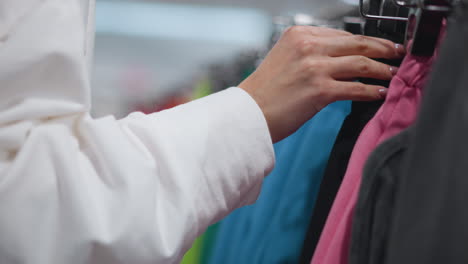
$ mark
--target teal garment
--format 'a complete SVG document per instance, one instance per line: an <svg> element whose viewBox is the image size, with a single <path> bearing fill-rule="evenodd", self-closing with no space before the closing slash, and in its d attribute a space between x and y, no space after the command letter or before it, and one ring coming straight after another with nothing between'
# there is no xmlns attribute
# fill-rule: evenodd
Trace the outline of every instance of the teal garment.
<svg viewBox="0 0 468 264"><path fill-rule="evenodd" d="M297 263L313 209L325 168L336 137L346 116L350 113L351 105L349 101L332 103L324 109L292 135L274 146L276 155L276 167L265 180L259 198L255 204L238 209L220 223L211 258L205 263L216 264L220 263L227 264L247 263L245 264Z"/></svg>

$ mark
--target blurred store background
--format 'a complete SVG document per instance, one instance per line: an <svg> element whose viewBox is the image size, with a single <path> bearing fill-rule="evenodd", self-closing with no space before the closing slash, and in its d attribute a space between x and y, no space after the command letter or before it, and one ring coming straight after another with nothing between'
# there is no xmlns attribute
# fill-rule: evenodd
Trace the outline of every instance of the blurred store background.
<svg viewBox="0 0 468 264"><path fill-rule="evenodd" d="M170 107L237 84L249 74L259 62L281 30L293 23L314 24L333 24L345 14L356 9L356 1L304 0L172 0L161 1L107 0L97 0L96 15L96 36L94 64L92 81L93 93L93 115L99 117L112 114L119 118L137 110L149 113Z"/></svg>

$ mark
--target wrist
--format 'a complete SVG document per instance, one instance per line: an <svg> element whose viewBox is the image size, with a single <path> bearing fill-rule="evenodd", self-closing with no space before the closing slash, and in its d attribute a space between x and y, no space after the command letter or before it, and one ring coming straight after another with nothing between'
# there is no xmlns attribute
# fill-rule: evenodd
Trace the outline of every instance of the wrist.
<svg viewBox="0 0 468 264"><path fill-rule="evenodd" d="M261 111L266 122L268 129L269 133L273 143L278 141L277 137L274 132L273 120L272 115L268 109L264 96L261 96L260 89L255 89L259 87L255 82L254 76L251 76L245 80L238 85L238 87L246 92L255 102Z"/></svg>

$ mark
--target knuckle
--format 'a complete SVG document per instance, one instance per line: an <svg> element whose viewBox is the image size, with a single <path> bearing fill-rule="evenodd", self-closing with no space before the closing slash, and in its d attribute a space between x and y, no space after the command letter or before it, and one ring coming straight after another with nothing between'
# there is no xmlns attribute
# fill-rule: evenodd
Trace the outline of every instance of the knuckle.
<svg viewBox="0 0 468 264"><path fill-rule="evenodd" d="M303 26L291 26L285 30L283 34L286 36L291 36L302 35L304 33L305 29Z"/></svg>
<svg viewBox="0 0 468 264"><path fill-rule="evenodd" d="M353 95L358 96L366 95L366 92L367 90L364 84L360 83L359 83L354 86L353 85L352 93Z"/></svg>
<svg viewBox="0 0 468 264"><path fill-rule="evenodd" d="M303 26L292 26L287 29L283 34L283 36L292 48L296 51L301 55L306 55L311 54L314 50L318 43L316 39L308 37L306 37L311 35L306 32L310 29L307 29Z"/></svg>
<svg viewBox="0 0 468 264"><path fill-rule="evenodd" d="M358 53L361 54L366 54L368 53L370 48L368 44L369 43L359 42L356 47Z"/></svg>
<svg viewBox="0 0 468 264"><path fill-rule="evenodd" d="M356 55L356 59L357 63L362 64L366 64L368 62L368 58L362 55L358 55L357 57Z"/></svg>
<svg viewBox="0 0 468 264"><path fill-rule="evenodd" d="M301 55L307 55L312 53L316 46L316 42L313 40L300 40L302 41L298 41L296 45L297 45L296 48Z"/></svg>
<svg viewBox="0 0 468 264"><path fill-rule="evenodd" d="M308 29L311 33L316 34L320 34L322 29L321 27L313 26L308 26Z"/></svg>
<svg viewBox="0 0 468 264"><path fill-rule="evenodd" d="M360 65L359 66L359 70L360 74L365 75L363 76L367 76L370 72L371 70L369 65L367 64L362 64Z"/></svg>
<svg viewBox="0 0 468 264"><path fill-rule="evenodd" d="M358 56L357 60L357 64L356 64L358 68L359 73L362 74L366 75L370 73L371 71L371 66L369 62L369 59L363 56Z"/></svg>
<svg viewBox="0 0 468 264"><path fill-rule="evenodd" d="M367 43L367 38L365 36L361 35L354 35L354 38L357 43Z"/></svg>
<svg viewBox="0 0 468 264"><path fill-rule="evenodd" d="M308 78L305 84L308 86L306 87L311 87L311 88L307 90L311 92L307 94L313 97L322 97L326 94L327 88L326 90L327 84L326 79L319 76L315 76L317 77Z"/></svg>
<svg viewBox="0 0 468 264"><path fill-rule="evenodd" d="M318 75L319 72L324 72L322 71L328 67L328 66L327 62L323 60L317 59L310 59L304 61L303 66L305 70L306 73L312 76L314 76Z"/></svg>
<svg viewBox="0 0 468 264"><path fill-rule="evenodd" d="M307 73L314 72L318 67L318 63L317 61L312 59L307 59L309 60L304 60L303 65L303 69L305 69Z"/></svg>
<svg viewBox="0 0 468 264"><path fill-rule="evenodd" d="M359 54L366 54L368 53L370 48L369 43L365 37L360 35L355 35L356 45L356 49Z"/></svg>

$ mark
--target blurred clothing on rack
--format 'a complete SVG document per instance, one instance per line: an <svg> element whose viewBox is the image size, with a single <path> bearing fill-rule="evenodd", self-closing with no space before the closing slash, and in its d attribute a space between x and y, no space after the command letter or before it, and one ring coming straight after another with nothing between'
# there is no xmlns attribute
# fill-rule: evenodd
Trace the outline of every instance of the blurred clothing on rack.
<svg viewBox="0 0 468 264"><path fill-rule="evenodd" d="M468 170L466 140L468 132L468 122L466 98L468 98L468 50L466 46L468 39L468 1L462 1L453 9L453 15L448 18L447 33L425 91L420 114L414 126L383 144L372 156L366 166L365 177L366 181L360 193L356 221L353 227L352 249L351 254L352 263L396 263L400 264L425 263L429 264L442 263L468 263L468 255L464 241L468 240L468 230L465 225L468 220L468 211L466 211L468 182L466 175Z"/></svg>

